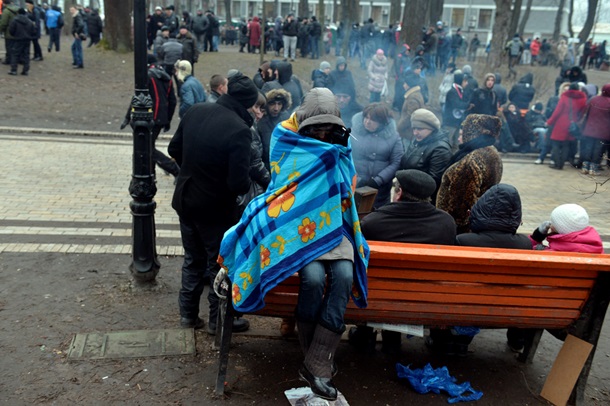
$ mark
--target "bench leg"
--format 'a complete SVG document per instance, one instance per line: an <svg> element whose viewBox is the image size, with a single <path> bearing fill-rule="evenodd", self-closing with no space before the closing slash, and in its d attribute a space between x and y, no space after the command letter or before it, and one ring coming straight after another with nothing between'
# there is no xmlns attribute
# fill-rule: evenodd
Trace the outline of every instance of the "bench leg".
<svg viewBox="0 0 610 406"><path fill-rule="evenodd" d="M592 363L608 306L610 302L610 272L600 272L595 285L586 304L585 305L580 317L574 325L570 328L569 332L575 336L592 344L593 348L581 372L569 401L570 404L579 405L584 404L586 386Z"/></svg>
<svg viewBox="0 0 610 406"><path fill-rule="evenodd" d="M542 334L544 330L542 329L525 329L525 340L523 352L516 358L520 361L527 364L531 364L536 353Z"/></svg>
<svg viewBox="0 0 610 406"><path fill-rule="evenodd" d="M217 332L215 340L216 344L220 343L219 366L215 389L215 393L220 396L224 395L224 391L227 371L230 347L232 335L233 317L233 312L232 305L227 301L231 299L220 299L219 308L219 318L217 326ZM231 292L231 286L229 286L228 292Z"/></svg>

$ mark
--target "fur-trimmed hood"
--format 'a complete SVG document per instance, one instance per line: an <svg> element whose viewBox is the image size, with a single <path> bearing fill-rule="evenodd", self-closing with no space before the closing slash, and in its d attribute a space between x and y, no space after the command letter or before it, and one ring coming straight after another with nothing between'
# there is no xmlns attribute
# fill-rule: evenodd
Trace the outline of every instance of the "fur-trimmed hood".
<svg viewBox="0 0 610 406"><path fill-rule="evenodd" d="M278 100L282 102L282 112L288 110L292 105L292 99L291 94L287 91L281 88L277 89L273 89L269 91L265 94L267 101L267 103Z"/></svg>

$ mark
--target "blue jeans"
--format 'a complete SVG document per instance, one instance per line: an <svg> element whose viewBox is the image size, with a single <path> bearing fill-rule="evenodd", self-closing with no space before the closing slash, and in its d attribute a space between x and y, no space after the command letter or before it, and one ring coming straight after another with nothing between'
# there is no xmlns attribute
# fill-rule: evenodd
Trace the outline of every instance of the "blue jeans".
<svg viewBox="0 0 610 406"><path fill-rule="evenodd" d="M547 155L550 150L550 143L548 139L547 129L538 127L533 129L533 132L538 134L538 148L540 151L539 158L543 162Z"/></svg>
<svg viewBox="0 0 610 406"><path fill-rule="evenodd" d="M75 38L71 48L73 59L73 64L76 66L83 66L83 59L82 42L79 38Z"/></svg>
<svg viewBox="0 0 610 406"><path fill-rule="evenodd" d="M219 40L219 36L215 35L212 38L212 43L213 49L214 51L218 51Z"/></svg>
<svg viewBox="0 0 610 406"><path fill-rule="evenodd" d="M313 261L299 271L300 284L296 315L297 320L305 322L317 323L334 332L341 333L345 332L344 315L350 295L353 279L353 263L348 260L336 260L332 261ZM327 287L325 295L325 285Z"/></svg>
<svg viewBox="0 0 610 406"><path fill-rule="evenodd" d="M314 59L318 59L319 57L319 37L314 37L312 35L309 39L311 54L311 58Z"/></svg>

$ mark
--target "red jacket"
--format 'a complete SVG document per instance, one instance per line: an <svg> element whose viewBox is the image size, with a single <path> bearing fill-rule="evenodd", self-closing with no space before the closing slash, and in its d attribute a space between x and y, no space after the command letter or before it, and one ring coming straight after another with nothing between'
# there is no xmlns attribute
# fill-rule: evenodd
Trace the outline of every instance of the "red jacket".
<svg viewBox="0 0 610 406"><path fill-rule="evenodd" d="M541 44L539 41L535 40L533 40L530 45L530 49L532 56L536 56L538 55L540 50Z"/></svg>
<svg viewBox="0 0 610 406"><path fill-rule="evenodd" d="M261 45L261 26L259 22L259 17L255 16L250 23L249 28L250 31L249 36L249 44L252 46L257 46L257 47Z"/></svg>
<svg viewBox="0 0 610 406"><path fill-rule="evenodd" d="M566 90L561 96L557 106L551 117L547 120L547 125L554 126L550 138L551 140L560 141L572 141L576 139L570 135L569 136L568 130L570 123L570 104L572 110L571 119L575 122L579 121L583 114L586 107L587 97L581 90Z"/></svg>
<svg viewBox="0 0 610 406"><path fill-rule="evenodd" d="M585 111L586 119L583 131L583 135L589 137L603 140L610 141L610 83L603 86L601 95L593 97L589 102Z"/></svg>

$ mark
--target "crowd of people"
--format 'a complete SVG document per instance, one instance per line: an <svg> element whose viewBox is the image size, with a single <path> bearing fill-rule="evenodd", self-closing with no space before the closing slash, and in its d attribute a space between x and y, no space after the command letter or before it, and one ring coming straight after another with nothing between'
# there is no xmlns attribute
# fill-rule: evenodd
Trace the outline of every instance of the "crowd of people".
<svg viewBox="0 0 610 406"><path fill-rule="evenodd" d="M421 89L427 88L420 68L412 69L413 59L402 75L403 104L399 115L387 102L371 100L365 107L357 103L355 83L346 59L340 56L334 67L324 60L312 73L313 88L307 92L292 71L292 62L279 59L262 62L252 80L237 70L212 76L210 87L216 95L182 109L180 124L173 137L168 150L177 170L173 206L178 211L185 254L179 300L182 327L206 328L209 334L216 334L219 296L230 296L234 309L233 332L247 331L250 322L240 315L260 309L265 293L296 271L300 277L299 300L294 318L283 319L280 329L283 335L298 335L305 360L298 373L317 396L333 400L338 393L331 379L338 370L334 355L345 327L343 316L349 297L360 307L366 304L365 273L368 257L367 239L436 244L603 253L603 245L584 208L575 204L561 204L529 235L517 234L522 218L520 195L515 187L501 183L503 170L501 151L506 147L522 151L552 147L553 168L562 169L576 140L568 124L574 121L581 130L580 147L583 173L597 175L603 151L610 140L610 83L597 96L577 66L562 74L555 97L544 106L536 100L532 74L527 74L509 90L502 88L499 75L489 72L478 79L468 65L459 70L449 61L441 118L430 109ZM432 330L426 342L434 352L464 355L478 329L458 327ZM359 221L352 189L367 186L378 190L373 212ZM360 347L369 347L375 332L360 325L350 332L350 342ZM400 352L401 336L382 330L382 351L393 353ZM514 352L523 350L525 333L515 328L507 332L507 344ZM200 297L206 284L214 285L208 296L210 308L207 321L200 317ZM230 293L220 287L225 276L233 282ZM183 90L189 77L187 68L180 81ZM181 61L174 68L179 70L189 61ZM372 58L385 56L381 49Z"/></svg>
<svg viewBox="0 0 610 406"><path fill-rule="evenodd" d="M459 30L449 37L441 23L428 29L412 53L409 45L396 46L396 30L381 33L370 19L361 27L353 25L348 57L338 56L334 66L324 60L311 73L312 89L306 92L292 68L297 55L318 59L324 53L317 47L325 30L315 17L297 19L291 14L264 29L256 16L238 28L240 51L260 52L263 29L269 33L270 46L278 59L264 61L251 78L236 69L211 75L208 92L194 74L200 52L217 52L221 35L218 20L211 11L175 15L173 6L157 7L148 24L148 87L153 103L153 139L170 130L175 111L181 119L168 148L168 155L154 147L153 161L176 179L172 205L179 217L184 254L179 302L180 325L216 334L220 295L230 295L234 309L233 332L247 331L250 323L239 314L260 309L266 292L297 271L300 277L299 298L294 317L282 320L282 335L298 334L305 361L298 372L316 395L333 401L338 396L332 378L338 371L334 356L345 327L343 316L350 297L359 307L367 306L366 271L369 254L366 239L432 244L603 253L602 241L581 205L561 204L529 235L517 234L522 216L519 192L512 185L502 184L502 151L537 152L536 164L542 164L551 152L551 169L563 169L566 162L595 177L610 143L610 83L600 89L589 83L583 69L576 65L561 66L554 96L545 102L537 98L532 73L525 73L510 91L503 86L499 73L476 74L470 65L456 66L465 42ZM465 354L477 328L431 329L428 345L445 354ZM92 32L92 13L71 6L74 68L84 67L81 42L89 36L94 44L101 33ZM28 26L27 58L29 62L29 42L41 37L34 1L26 0L27 9L19 9L6 0L0 30L6 28L7 10L16 10L8 26ZM58 31L64 22L60 10L49 6L38 14L49 31L48 52L59 51ZM367 186L377 190L373 212L360 221L354 196L356 188ZM348 58L367 70L369 103L360 106ZM431 109L427 78L438 70L444 74L439 90L440 114ZM349 333L351 343L369 347L373 330L359 326ZM382 351L400 352L400 334L382 331ZM513 46L520 59L526 48L517 34L506 45L511 69L521 60L512 57ZM11 66L27 53L18 38L9 38ZM511 328L507 337L510 348L519 352L524 346L523 333ZM200 301L206 284L214 287L208 293L209 311L206 322L200 315ZM393 103L386 102L390 74L396 79ZM481 43L472 38L467 58L474 58ZM233 282L231 292L223 292L220 286L226 276ZM534 62L539 60L534 39L529 48ZM42 53L35 43L34 52L42 61ZM129 110L120 128L130 123ZM338 50L344 34L337 33Z"/></svg>
<svg viewBox="0 0 610 406"><path fill-rule="evenodd" d="M18 75L18 65L24 66L20 75L28 76L30 68L30 60L43 62L44 58L40 42L44 29L49 38L47 49L49 54L53 49L59 53L61 31L65 24L64 15L60 6L44 3L38 6L34 0L25 0L25 8L20 8L16 0L3 0L2 5L2 11L0 19L0 33L4 36L6 53L3 64L10 65L9 75ZM73 69L84 69L83 47L82 43L89 39L88 48L100 42L103 30L103 22L97 9L74 5L69 7L69 12L73 22L69 31L73 41L71 47Z"/></svg>

